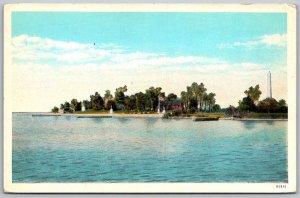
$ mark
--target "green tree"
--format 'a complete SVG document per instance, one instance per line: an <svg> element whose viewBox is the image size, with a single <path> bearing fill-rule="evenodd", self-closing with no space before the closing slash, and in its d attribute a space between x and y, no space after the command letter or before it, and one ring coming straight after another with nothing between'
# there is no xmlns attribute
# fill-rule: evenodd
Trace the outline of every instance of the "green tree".
<svg viewBox="0 0 300 198"><path fill-rule="evenodd" d="M196 91L195 86L194 87L190 86L187 86L187 95L189 103L188 108L189 110L193 108L194 109L198 108L197 107Z"/></svg>
<svg viewBox="0 0 300 198"><path fill-rule="evenodd" d="M104 95L104 105L106 109L107 107L107 105L108 101L113 99L113 97L110 91L111 90L106 90L105 94Z"/></svg>
<svg viewBox="0 0 300 198"><path fill-rule="evenodd" d="M234 106L230 105L227 109L226 107L225 114L229 116L234 116L237 110Z"/></svg>
<svg viewBox="0 0 300 198"><path fill-rule="evenodd" d="M215 98L216 94L214 93L209 93L207 96L208 110L209 111L213 110L212 109L212 106L215 104L216 100Z"/></svg>
<svg viewBox="0 0 300 198"><path fill-rule="evenodd" d="M173 93L170 93L169 95L168 93L167 100L171 101L172 100L176 100L177 99L177 95Z"/></svg>
<svg viewBox="0 0 300 198"><path fill-rule="evenodd" d="M259 85L257 85L253 88L252 86L248 88L250 89L247 90L243 92L247 95L246 96L251 98L254 102L254 103L258 101L260 97L260 96L262 93L260 90L260 89Z"/></svg>
<svg viewBox="0 0 300 198"><path fill-rule="evenodd" d="M130 97L129 96L125 96L124 103L125 108L126 110L130 110L131 109L130 102Z"/></svg>
<svg viewBox="0 0 300 198"><path fill-rule="evenodd" d="M127 87L125 84L125 86L117 88L115 92L115 98L114 98L118 109L123 109L124 106L125 94L123 93L127 92Z"/></svg>
<svg viewBox="0 0 300 198"><path fill-rule="evenodd" d="M286 102L284 99L280 99L278 102L278 106L277 111L283 113L287 113L288 109Z"/></svg>
<svg viewBox="0 0 300 198"><path fill-rule="evenodd" d="M92 107L94 110L98 110L103 109L104 103L103 99L98 92L95 92L95 95L92 95L90 96Z"/></svg>
<svg viewBox="0 0 300 198"><path fill-rule="evenodd" d="M203 96L202 109L203 111L207 111L209 104L208 105L209 101L209 97L207 93L206 92Z"/></svg>
<svg viewBox="0 0 300 198"><path fill-rule="evenodd" d="M280 99L278 102L278 105L281 107L287 107L286 101L284 99Z"/></svg>
<svg viewBox="0 0 300 198"><path fill-rule="evenodd" d="M70 107L72 110L73 111L80 111L81 109L81 103L76 100L78 99L72 99L71 102Z"/></svg>
<svg viewBox="0 0 300 198"><path fill-rule="evenodd" d="M110 90L106 90L104 97L104 99L112 100L113 98L112 94L111 94Z"/></svg>
<svg viewBox="0 0 300 198"><path fill-rule="evenodd" d="M203 103L204 97L206 94L207 89L205 87L203 83L200 83L198 86L199 91L197 92L199 93L198 97L199 103L199 108L197 109L202 110L203 106Z"/></svg>
<svg viewBox="0 0 300 198"><path fill-rule="evenodd" d="M65 107L64 104L60 104L60 110L64 111Z"/></svg>
<svg viewBox="0 0 300 198"><path fill-rule="evenodd" d="M271 113L286 113L288 112L288 108L285 100L283 99L282 99L277 102L277 100L273 98L267 98L259 102L257 106L257 110L260 112Z"/></svg>
<svg viewBox="0 0 300 198"><path fill-rule="evenodd" d="M157 88L151 87L148 90L147 88L145 95L146 95L145 106L146 104L145 108L152 111L158 106L158 97L160 96L162 88L160 87L155 87Z"/></svg>
<svg viewBox="0 0 300 198"><path fill-rule="evenodd" d="M73 111L70 106L70 103L66 101L64 104L61 104L60 109L65 113L72 113Z"/></svg>
<svg viewBox="0 0 300 198"><path fill-rule="evenodd" d="M88 100L83 100L83 102L82 102L85 107L86 110L91 109L92 109L92 103Z"/></svg>
<svg viewBox="0 0 300 198"><path fill-rule="evenodd" d="M114 112L115 110L116 112L117 108L115 102L113 100L109 100L107 103L107 107L105 108L110 109L112 108Z"/></svg>
<svg viewBox="0 0 300 198"><path fill-rule="evenodd" d="M248 97L244 97L241 102L240 100L239 103L238 109L241 111L255 111L256 109L256 107L253 100L250 96L246 96Z"/></svg>
<svg viewBox="0 0 300 198"><path fill-rule="evenodd" d="M194 108L198 108L199 103L197 102L199 102L198 98L199 92L198 84L195 82L193 82L191 86L187 87L187 92L189 93L190 101L194 100L195 102L196 100L196 107Z"/></svg>
<svg viewBox="0 0 300 198"><path fill-rule="evenodd" d="M182 91L181 94L181 100L183 104L184 109L187 110L189 106L189 100L188 93L184 91Z"/></svg>
<svg viewBox="0 0 300 198"><path fill-rule="evenodd" d="M128 98L128 106L129 110L132 110L137 109L136 104L136 96L134 95L130 95Z"/></svg>
<svg viewBox="0 0 300 198"><path fill-rule="evenodd" d="M195 82L193 82L192 85L187 87L187 95L189 99L190 104L195 103L191 101L193 100L196 101L196 107L198 110L199 111L203 110L203 105L206 93L206 89L203 83L200 83L199 85ZM192 107L191 105L190 108Z"/></svg>
<svg viewBox="0 0 300 198"><path fill-rule="evenodd" d="M219 104L214 104L212 107L212 111L215 112L220 112L221 110L221 108Z"/></svg>
<svg viewBox="0 0 300 198"><path fill-rule="evenodd" d="M55 106L51 111L53 113L58 113L59 112L59 108Z"/></svg>
<svg viewBox="0 0 300 198"><path fill-rule="evenodd" d="M136 106L136 110L137 108L140 112L141 111L145 110L146 102L146 95L144 93L140 92L137 93L133 96L135 96Z"/></svg>

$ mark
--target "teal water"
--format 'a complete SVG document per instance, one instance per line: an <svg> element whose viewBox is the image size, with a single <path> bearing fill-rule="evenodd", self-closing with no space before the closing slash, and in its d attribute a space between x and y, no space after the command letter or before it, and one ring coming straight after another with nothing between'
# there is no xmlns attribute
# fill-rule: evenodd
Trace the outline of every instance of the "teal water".
<svg viewBox="0 0 300 198"><path fill-rule="evenodd" d="M86 118L82 119L74 117L33 117L29 114L13 113L13 134L12 172L13 182L287 182L287 146L286 139L287 121L235 121L225 120L206 122L194 122L190 119L172 120L166 120L159 118Z"/></svg>

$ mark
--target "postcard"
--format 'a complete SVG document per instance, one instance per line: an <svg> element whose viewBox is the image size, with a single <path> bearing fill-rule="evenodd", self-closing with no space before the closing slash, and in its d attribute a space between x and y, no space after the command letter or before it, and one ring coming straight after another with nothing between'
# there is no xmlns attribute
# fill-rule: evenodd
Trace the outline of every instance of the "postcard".
<svg viewBox="0 0 300 198"><path fill-rule="evenodd" d="M25 193L287 193L296 191L296 6L287 4L227 5L219 4L6 4L4 11L4 187L4 192Z"/></svg>

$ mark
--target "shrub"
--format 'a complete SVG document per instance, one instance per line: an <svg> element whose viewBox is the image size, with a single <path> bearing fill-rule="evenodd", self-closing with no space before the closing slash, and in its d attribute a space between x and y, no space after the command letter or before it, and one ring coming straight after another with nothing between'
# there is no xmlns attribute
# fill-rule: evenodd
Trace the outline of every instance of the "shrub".
<svg viewBox="0 0 300 198"><path fill-rule="evenodd" d="M58 107L55 106L51 111L53 113L58 113L59 111Z"/></svg>

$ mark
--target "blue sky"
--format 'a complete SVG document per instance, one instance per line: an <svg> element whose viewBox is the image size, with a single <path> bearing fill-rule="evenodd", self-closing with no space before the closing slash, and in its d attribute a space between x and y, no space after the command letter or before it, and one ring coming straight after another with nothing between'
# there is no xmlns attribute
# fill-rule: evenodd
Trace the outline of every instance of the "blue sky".
<svg viewBox="0 0 300 198"><path fill-rule="evenodd" d="M269 50L247 51L246 56L244 50L236 49L223 50L218 48L218 45L222 43L231 43L237 41L246 41L258 36L277 33L278 34L286 34L286 24L287 18L286 14L278 13L170 13L85 13L63 12L59 13L31 12L18 12L13 14L12 18L13 22L12 36L24 34L54 39L64 41L74 41L82 43L112 43L127 47L131 50L153 51L167 53L174 56L179 55L199 55L223 58L234 61L257 61L265 63L273 60L273 56L281 55L281 50Z"/></svg>
<svg viewBox="0 0 300 198"><path fill-rule="evenodd" d="M41 74L51 69L68 68L91 68L101 73L110 72L122 72L118 74L127 77L116 82L122 85L128 83L133 85L133 92L139 88L145 90L149 84L145 83L144 86L134 86L141 83L136 74L130 74L124 70L131 69L149 72L149 65L161 73L166 71L159 71L166 68L184 74L187 79L189 74L200 74L190 81L201 82L207 80L211 90L217 93L217 98L223 106L237 103L240 91L241 93L247 88L245 83L241 83L241 87L233 87L238 90L231 100L223 98L221 91L226 88L219 85L214 86L215 80L221 78L225 80L224 75L231 71L230 75L246 76L243 81L255 82L248 71L259 72L260 76L269 70L274 71L274 81L278 76L278 82L286 78L282 73L286 72L286 49L287 17L286 13L137 13L117 13L109 12L105 13L89 12L12 12L12 38L15 48L13 62L16 67L29 68L33 67L34 73L26 75ZM166 92L179 92L175 88L169 85L173 76L164 75L159 78L162 87L170 87ZM67 95L61 97L55 96L52 103L66 99ZM28 84L33 83L32 79L26 79L25 74L19 73ZM277 95L286 98L286 88ZM76 97L72 91L69 91L69 97ZM277 88L282 89L287 85L281 84ZM77 95L78 98L84 98L84 95ZM107 67L112 67L112 71L108 71ZM57 81L57 86L64 86ZM131 80L137 78L136 83ZM71 82L72 76L68 73ZM58 89L52 86L53 91ZM93 77L87 75L86 79ZM107 84L110 89L115 89ZM49 47L43 48L43 44ZM126 67L126 63L132 65ZM72 77L76 80L76 74ZM110 81L103 80L102 83ZM258 73L253 73L256 77ZM35 83L40 80L36 79ZM123 67L124 71L120 71Z"/></svg>

